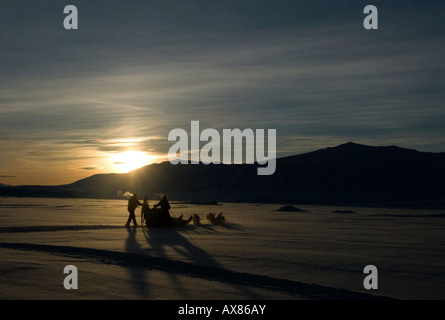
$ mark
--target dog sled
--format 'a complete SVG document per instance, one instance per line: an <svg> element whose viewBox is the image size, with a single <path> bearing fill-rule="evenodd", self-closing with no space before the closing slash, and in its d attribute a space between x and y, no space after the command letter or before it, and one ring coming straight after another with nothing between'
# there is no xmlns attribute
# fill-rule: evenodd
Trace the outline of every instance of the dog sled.
<svg viewBox="0 0 445 320"><path fill-rule="evenodd" d="M188 224L192 221L192 216L188 219L184 219L182 214L180 217L171 217L168 212L163 211L162 209L156 208L144 208L141 212L141 222L144 226L144 224L148 227L167 227L184 226Z"/></svg>
<svg viewBox="0 0 445 320"><path fill-rule="evenodd" d="M142 225L149 227L169 227L186 226L192 222L194 226L202 224L201 223L199 215L194 214L187 219L184 219L182 214L180 217L171 217L168 213L164 212L160 209L156 208L144 208L141 212L141 221ZM225 218L222 212L217 215L215 213L211 213L207 214L207 220L210 224L215 225L220 225L225 223Z"/></svg>
<svg viewBox="0 0 445 320"><path fill-rule="evenodd" d="M168 227L183 226L188 225L192 220L194 225L200 225L200 218L198 214L191 215L188 219L184 219L182 214L180 217L172 217L169 212L170 206L163 208L158 208L157 209L155 205L152 209L148 204L146 196L142 205L141 216L141 224L144 225L144 224L148 227ZM207 215L207 219L210 223L216 225L225 223L225 218L222 212L217 215L213 213L210 213Z"/></svg>

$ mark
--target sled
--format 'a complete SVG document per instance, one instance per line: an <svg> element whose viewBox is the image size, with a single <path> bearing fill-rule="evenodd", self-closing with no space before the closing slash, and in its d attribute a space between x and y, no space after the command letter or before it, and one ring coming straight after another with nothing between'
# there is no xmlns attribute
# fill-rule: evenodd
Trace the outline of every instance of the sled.
<svg viewBox="0 0 445 320"><path fill-rule="evenodd" d="M159 208L143 208L141 212L141 223L144 224L148 227L168 227L183 226L188 224L192 219L192 217L186 220L184 220L182 214L179 218L171 217Z"/></svg>

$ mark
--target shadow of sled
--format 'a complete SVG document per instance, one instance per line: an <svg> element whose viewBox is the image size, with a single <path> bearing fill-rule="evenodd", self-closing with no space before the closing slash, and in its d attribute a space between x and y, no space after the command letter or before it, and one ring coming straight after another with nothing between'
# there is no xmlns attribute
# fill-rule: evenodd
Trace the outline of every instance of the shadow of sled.
<svg viewBox="0 0 445 320"><path fill-rule="evenodd" d="M192 219L192 215L189 219L185 220L182 215L178 218L169 216L169 213L159 208L155 208L147 209L141 211L141 223L146 225L148 227L168 227L183 226L188 224Z"/></svg>

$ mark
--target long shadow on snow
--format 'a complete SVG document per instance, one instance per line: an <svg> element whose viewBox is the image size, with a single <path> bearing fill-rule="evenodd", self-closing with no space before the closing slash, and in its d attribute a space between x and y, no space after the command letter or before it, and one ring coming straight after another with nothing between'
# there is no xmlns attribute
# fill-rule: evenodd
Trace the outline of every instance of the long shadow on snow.
<svg viewBox="0 0 445 320"><path fill-rule="evenodd" d="M135 289L139 294L142 298L148 298L149 291L146 285L146 281L145 277L148 276L143 269L139 268L127 268L133 281L133 285ZM136 252L142 251L139 244L136 239L137 227L127 227L128 236L125 242L125 249L127 253Z"/></svg>
<svg viewBox="0 0 445 320"><path fill-rule="evenodd" d="M218 272L217 270L224 270L222 266L207 252L198 246L194 244L185 237L179 233L184 228L144 228L144 234L148 243L150 246L150 250L154 256L170 260L169 253L172 252L179 255L184 259L191 262L183 262L188 265L198 266L202 269L207 267ZM181 282L177 275L182 272L173 272L168 274L172 284L178 292L183 292L187 295L187 291L181 286ZM238 289L248 296L252 299L259 298L248 288L237 283L231 283L232 285L236 285ZM189 270L188 275L193 277L200 276L193 274ZM211 231L211 227L206 226L206 232Z"/></svg>
<svg viewBox="0 0 445 320"><path fill-rule="evenodd" d="M0 243L0 248L42 252L46 252L70 257L95 260L102 263L111 264L127 267L140 267L149 270L156 270L209 280L217 281L234 285L247 286L277 291L302 297L308 299L315 299L319 300L332 299L359 300L357 299L376 300L381 300L392 299L387 297L358 292L289 280L276 278L254 274L233 271L213 266L208 266L160 257L124 252L79 247L47 245L24 243Z"/></svg>

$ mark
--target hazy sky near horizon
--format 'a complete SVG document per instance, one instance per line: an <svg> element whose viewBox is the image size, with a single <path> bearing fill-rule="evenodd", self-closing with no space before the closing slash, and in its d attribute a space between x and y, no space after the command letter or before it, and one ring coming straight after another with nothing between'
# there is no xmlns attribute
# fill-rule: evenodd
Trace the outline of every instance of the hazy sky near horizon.
<svg viewBox="0 0 445 320"><path fill-rule="evenodd" d="M164 161L172 143L166 140L171 129L182 128L189 132L191 120L199 120L202 128L277 129L277 157L311 151L351 141L371 145L393 145L425 151L445 152L445 35L444 31L445 7L443 0L421 1L319 1L281 0L227 1L102 1L39 1L1 0L0 9L0 184L65 184L97 173L124 172L129 157L124 152L140 152L132 155L144 163ZM368 4L376 5L379 15L379 30L365 30L363 9ZM65 30L63 8L69 4L77 6L79 18L79 30Z"/></svg>

